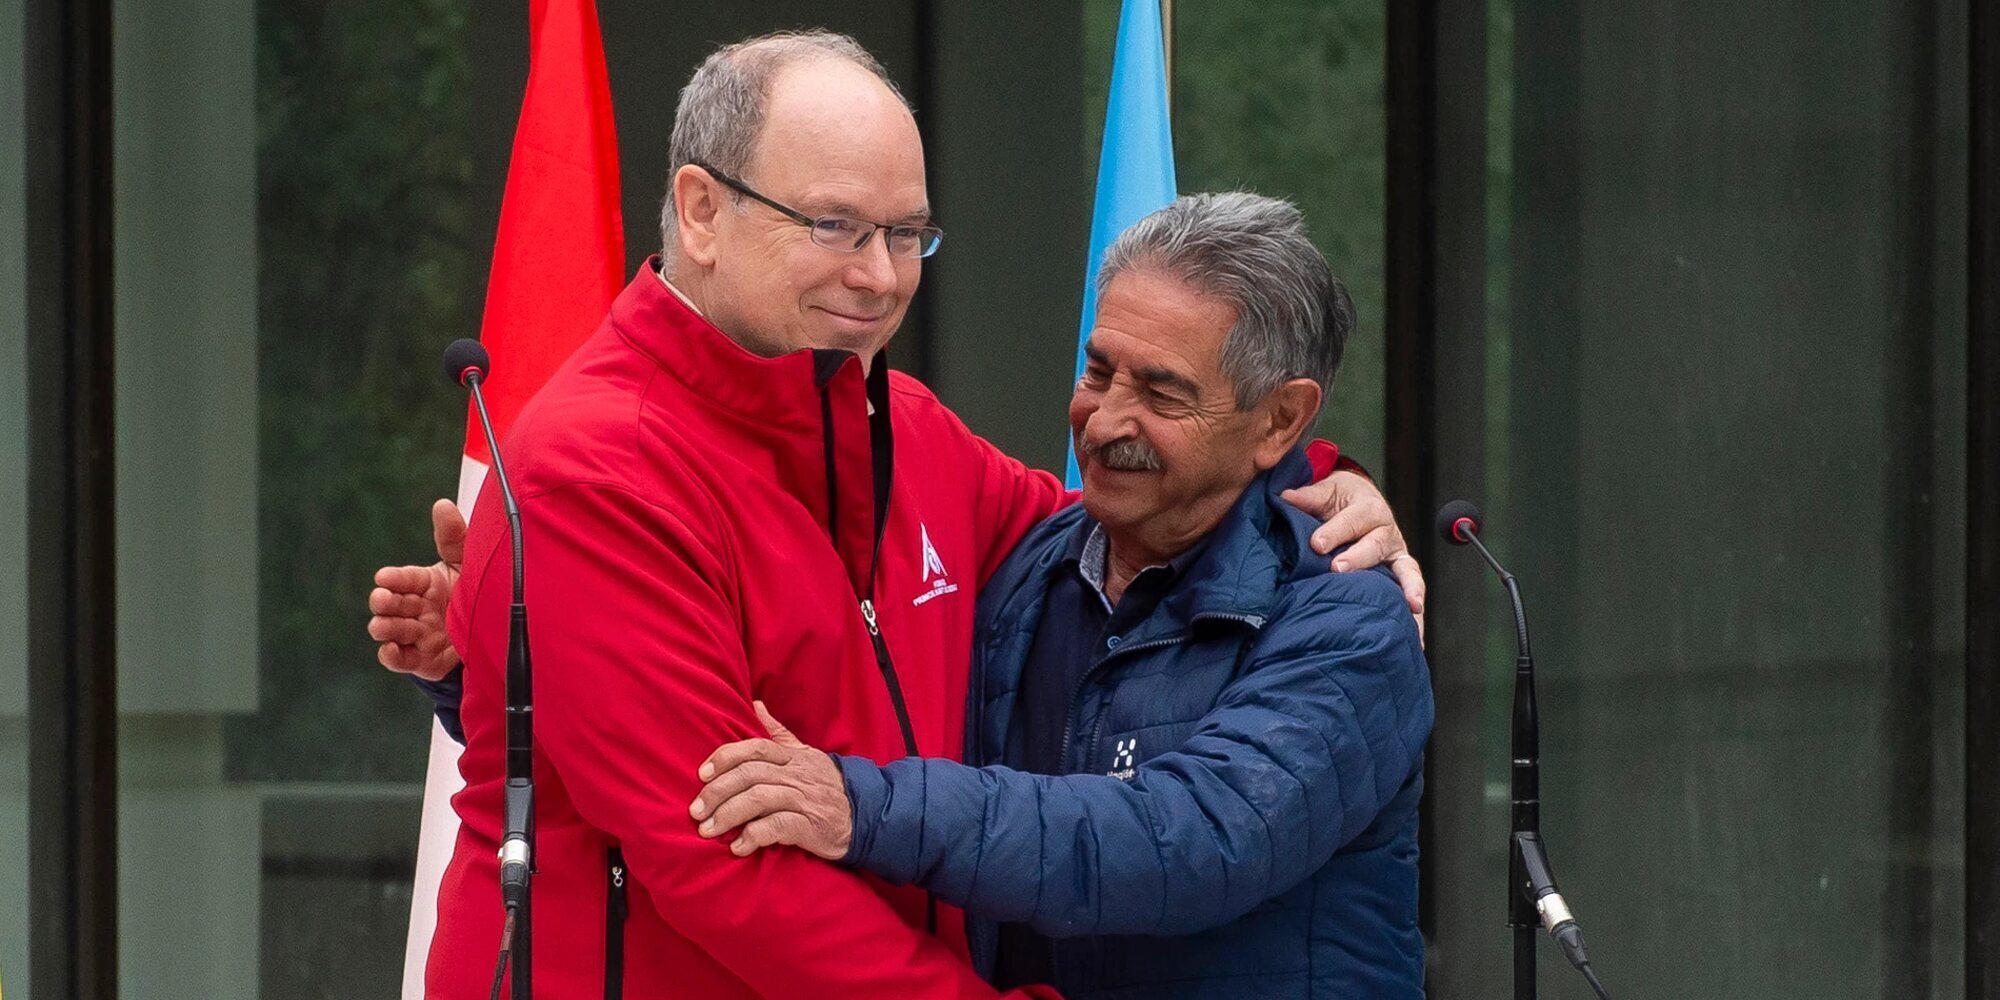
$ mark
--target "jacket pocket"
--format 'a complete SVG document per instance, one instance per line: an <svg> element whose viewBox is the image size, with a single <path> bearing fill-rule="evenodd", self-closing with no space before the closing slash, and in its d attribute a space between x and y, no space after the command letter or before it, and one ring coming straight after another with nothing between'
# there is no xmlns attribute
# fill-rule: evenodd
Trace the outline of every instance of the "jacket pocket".
<svg viewBox="0 0 2000 1000"><path fill-rule="evenodd" d="M620 848L615 846L607 849L607 887L605 928L604 997L608 1000L621 1000L623 994L624 928L628 912L627 885L629 877Z"/></svg>

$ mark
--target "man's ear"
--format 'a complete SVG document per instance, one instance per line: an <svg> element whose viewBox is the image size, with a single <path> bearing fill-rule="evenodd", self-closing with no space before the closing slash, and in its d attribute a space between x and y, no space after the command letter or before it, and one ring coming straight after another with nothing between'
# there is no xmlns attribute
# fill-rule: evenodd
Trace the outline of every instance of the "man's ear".
<svg viewBox="0 0 2000 1000"><path fill-rule="evenodd" d="M695 264L706 267L714 263L718 224L725 197L721 185L699 167L687 163L677 170L671 183L678 223L677 234L681 252Z"/></svg>
<svg viewBox="0 0 2000 1000"><path fill-rule="evenodd" d="M1320 409L1322 390L1316 381L1305 378L1294 378L1278 386L1258 406L1257 438L1253 444L1253 461L1259 472L1273 468L1310 428Z"/></svg>

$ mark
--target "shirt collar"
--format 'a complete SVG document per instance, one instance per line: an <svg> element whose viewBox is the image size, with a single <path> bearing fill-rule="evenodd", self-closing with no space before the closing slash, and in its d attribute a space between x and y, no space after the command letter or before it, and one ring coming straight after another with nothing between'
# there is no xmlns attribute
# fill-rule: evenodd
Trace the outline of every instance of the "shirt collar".
<svg viewBox="0 0 2000 1000"><path fill-rule="evenodd" d="M670 292L684 305L698 316L704 316L702 310L697 306L680 290L668 279L665 273L663 260L660 268L654 271L662 285Z"/></svg>
<svg viewBox="0 0 2000 1000"><path fill-rule="evenodd" d="M1110 610L1111 603L1105 592L1109 547L1108 536L1101 524L1086 516L1089 531L1075 533L1064 557L1094 590ZM1162 564L1143 568L1140 575L1152 574L1156 570L1166 570L1170 580L1182 577L1199 556L1205 545L1205 537Z"/></svg>

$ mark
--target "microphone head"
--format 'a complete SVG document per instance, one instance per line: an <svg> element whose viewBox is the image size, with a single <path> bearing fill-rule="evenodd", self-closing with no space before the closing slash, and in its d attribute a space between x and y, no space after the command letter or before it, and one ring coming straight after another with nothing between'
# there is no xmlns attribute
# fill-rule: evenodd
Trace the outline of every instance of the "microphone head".
<svg viewBox="0 0 2000 1000"><path fill-rule="evenodd" d="M1449 543L1460 545L1469 544L1472 535L1479 532L1483 519L1480 509L1469 501L1461 499L1448 502L1438 512L1434 522L1437 530Z"/></svg>
<svg viewBox="0 0 2000 1000"><path fill-rule="evenodd" d="M462 338L452 342L443 353L444 372L450 381L464 386L468 372L476 371L482 380L488 376L490 365L489 353L476 339Z"/></svg>

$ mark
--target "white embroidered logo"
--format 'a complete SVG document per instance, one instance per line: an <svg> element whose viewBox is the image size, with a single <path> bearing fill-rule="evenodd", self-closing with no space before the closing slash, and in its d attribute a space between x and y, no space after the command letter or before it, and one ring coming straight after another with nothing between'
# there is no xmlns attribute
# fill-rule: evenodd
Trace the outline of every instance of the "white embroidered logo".
<svg viewBox="0 0 2000 1000"><path fill-rule="evenodd" d="M928 536L927 527L920 522L921 555L922 561L922 581L930 586L912 600L913 606L920 606L937 597L957 591L958 586L948 580L946 570L939 555Z"/></svg>
<svg viewBox="0 0 2000 1000"><path fill-rule="evenodd" d="M940 558L928 536L927 527L920 522L920 532L922 547L923 571L923 582L929 582L934 574L941 577L945 575L946 571Z"/></svg>
<svg viewBox="0 0 2000 1000"><path fill-rule="evenodd" d="M1135 773L1134 759L1137 747L1136 736L1126 739L1117 740L1111 768L1106 775L1129 781Z"/></svg>

